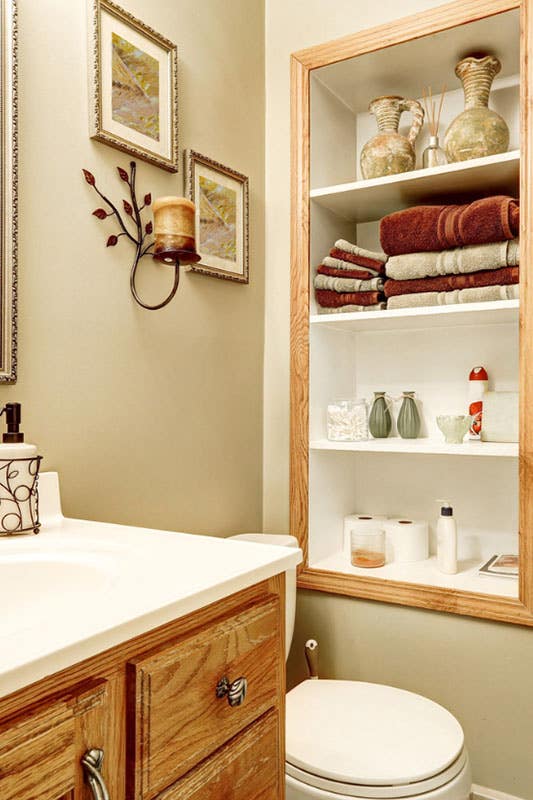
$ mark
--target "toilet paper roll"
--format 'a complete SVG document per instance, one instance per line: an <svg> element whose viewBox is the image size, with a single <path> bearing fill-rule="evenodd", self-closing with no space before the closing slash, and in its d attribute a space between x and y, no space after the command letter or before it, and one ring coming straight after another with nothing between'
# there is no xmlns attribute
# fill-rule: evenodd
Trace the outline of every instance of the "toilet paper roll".
<svg viewBox="0 0 533 800"><path fill-rule="evenodd" d="M385 526L387 549L387 554L393 562L406 563L426 560L429 556L429 526L426 520L413 520L406 517L386 520Z"/></svg>
<svg viewBox="0 0 533 800"><path fill-rule="evenodd" d="M344 521L343 552L349 561L351 558L351 531L355 530L359 532L369 532L377 530L384 530L384 522L388 519L386 515L375 515L355 514L356 513L345 516Z"/></svg>

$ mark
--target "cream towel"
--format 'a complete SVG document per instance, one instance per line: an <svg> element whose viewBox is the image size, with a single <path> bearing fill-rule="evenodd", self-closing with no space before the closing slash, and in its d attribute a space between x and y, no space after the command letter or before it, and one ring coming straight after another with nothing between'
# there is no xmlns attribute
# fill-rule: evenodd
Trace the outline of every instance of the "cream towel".
<svg viewBox="0 0 533 800"><path fill-rule="evenodd" d="M514 285L504 286L475 287L445 292L428 292L408 294L389 298L387 305L388 309L396 309L429 306L439 306L512 299L519 299L519 285Z"/></svg>
<svg viewBox="0 0 533 800"><path fill-rule="evenodd" d="M338 269L349 270L363 270L370 273L376 277L381 276L379 272L366 266L359 266L349 262L329 256L323 258L322 263L324 266Z"/></svg>
<svg viewBox="0 0 533 800"><path fill-rule="evenodd" d="M388 305L384 302L367 306L355 305L347 305L339 307L318 307L318 314L324 314L350 313L357 312L363 312L380 310L384 310Z"/></svg>
<svg viewBox="0 0 533 800"><path fill-rule="evenodd" d="M328 290L339 292L382 291L383 289L383 279L379 278L375 278L367 280L334 277L321 274L316 274L314 281L314 288Z"/></svg>
<svg viewBox="0 0 533 800"><path fill-rule="evenodd" d="M443 275L463 274L509 266L515 266L519 264L519 239L515 239L490 244L470 246L437 252L422 252L389 257L386 267L387 276L398 280L413 279Z"/></svg>
<svg viewBox="0 0 533 800"><path fill-rule="evenodd" d="M343 239L335 241L335 247L349 253L366 258L373 259L385 263L387 260L387 255L382 252L375 252L364 249Z"/></svg>

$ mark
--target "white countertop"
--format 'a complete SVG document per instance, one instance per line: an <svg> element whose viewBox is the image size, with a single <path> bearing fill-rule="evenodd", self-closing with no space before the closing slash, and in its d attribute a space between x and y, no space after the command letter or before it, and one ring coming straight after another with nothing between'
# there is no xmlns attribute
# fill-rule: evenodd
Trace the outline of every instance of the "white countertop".
<svg viewBox="0 0 533 800"><path fill-rule="evenodd" d="M0 537L0 697L139 635L291 568L302 560L298 549L65 518L61 515L56 473L45 473L40 480L42 530L40 535Z"/></svg>

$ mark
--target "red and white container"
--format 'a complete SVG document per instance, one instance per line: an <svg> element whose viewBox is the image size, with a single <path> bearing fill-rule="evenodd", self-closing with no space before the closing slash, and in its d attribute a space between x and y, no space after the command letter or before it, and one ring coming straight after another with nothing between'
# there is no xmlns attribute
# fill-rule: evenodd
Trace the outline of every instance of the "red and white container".
<svg viewBox="0 0 533 800"><path fill-rule="evenodd" d="M468 391L469 413L473 419L469 434L469 439L479 440L481 437L483 401L483 396L488 390L489 381L487 372L483 366L477 366L472 369L469 376L469 387Z"/></svg>

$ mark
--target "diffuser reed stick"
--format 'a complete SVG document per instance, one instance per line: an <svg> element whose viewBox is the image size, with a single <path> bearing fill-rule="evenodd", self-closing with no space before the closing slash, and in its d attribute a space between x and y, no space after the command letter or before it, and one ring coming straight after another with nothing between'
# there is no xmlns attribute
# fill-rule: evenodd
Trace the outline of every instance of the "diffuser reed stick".
<svg viewBox="0 0 533 800"><path fill-rule="evenodd" d="M447 161L445 153L439 146L438 134L440 121L446 89L446 85L443 85L439 103L436 102L433 95L431 86L423 87L423 98L426 114L427 123L430 135L430 139L429 146L424 150L423 157L423 168L446 165Z"/></svg>

